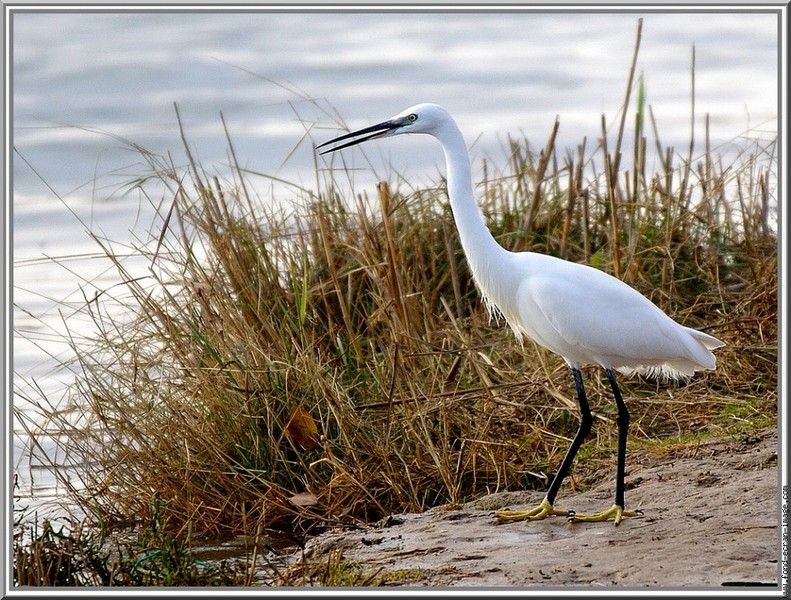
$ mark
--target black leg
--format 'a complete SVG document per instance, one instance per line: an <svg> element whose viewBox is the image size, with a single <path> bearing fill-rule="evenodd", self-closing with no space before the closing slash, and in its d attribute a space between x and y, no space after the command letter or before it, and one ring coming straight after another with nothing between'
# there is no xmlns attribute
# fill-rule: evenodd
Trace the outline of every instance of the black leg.
<svg viewBox="0 0 791 600"><path fill-rule="evenodd" d="M629 422L629 414L616 382L614 374L611 369L606 369L606 374L612 389L617 404L618 410L617 425L618 423L618 441L617 474L616 485L615 504L624 509L624 485L625 471L626 445Z"/></svg>
<svg viewBox="0 0 791 600"><path fill-rule="evenodd" d="M590 432L593 421L592 415L587 400L582 380L581 372L577 368L572 368L572 374L574 379L581 416L579 428L551 484L546 497L549 503L553 504L563 480L567 474L576 455L585 438Z"/></svg>

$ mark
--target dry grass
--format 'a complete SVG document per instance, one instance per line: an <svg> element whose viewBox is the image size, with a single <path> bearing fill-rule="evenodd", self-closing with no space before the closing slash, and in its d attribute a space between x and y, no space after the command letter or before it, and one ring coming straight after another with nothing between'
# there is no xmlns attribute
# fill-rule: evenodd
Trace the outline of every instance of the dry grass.
<svg viewBox="0 0 791 600"><path fill-rule="evenodd" d="M183 172L150 157L153 174L172 190L172 215L157 248L139 248L152 264L148 281L133 278L115 261L132 299L126 323L102 313L101 302L88 303L99 332L94 347L76 346L83 375L77 384L82 403L76 426L64 422L73 461L93 466L82 470L83 486L74 492L81 505L104 523L148 522L153 504L161 506L175 534L216 534L259 526L298 529L319 522L378 518L392 511L416 510L497 490L542 484L562 455L576 427L575 402L567 370L559 359L531 344L520 349L507 329L487 323L454 232L442 186L404 194L381 185L374 202L362 193L351 206L330 189L312 200L304 212L256 215L237 170L235 181L208 180L195 165ZM633 411L633 437L647 440L702 429L728 429L727 416L748 421L773 417L776 400L776 259L774 238L755 221L761 198L763 167L756 156L724 172L714 169L683 195L668 184L675 170L640 180L639 203L620 202L622 277L683 323L709 331L726 341L716 374L698 376L686 386L625 384ZM508 248L546 252L611 270L611 207L607 187L583 176L591 159L582 152L542 179L542 199L531 229L520 225L536 195L534 168L544 168L521 140L512 140L507 172L484 182L486 218L496 237ZM592 370L589 384L600 421L594 444L608 449L614 437L612 406L597 403L603 388ZM733 209L733 194L744 199L746 211Z"/></svg>

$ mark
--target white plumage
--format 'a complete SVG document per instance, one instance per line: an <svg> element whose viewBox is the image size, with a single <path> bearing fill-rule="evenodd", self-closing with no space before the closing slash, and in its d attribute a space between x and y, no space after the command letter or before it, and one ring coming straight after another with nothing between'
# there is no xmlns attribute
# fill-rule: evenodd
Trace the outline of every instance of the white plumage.
<svg viewBox="0 0 791 600"><path fill-rule="evenodd" d="M722 346L722 342L711 336L678 324L645 297L623 282L597 269L541 254L524 252L511 254L506 259L517 285L488 288L483 275L476 276L481 291L491 305L501 313L518 338L524 335L561 356L573 367L595 364L629 374L636 372L667 377L691 376L696 370L716 368L716 359L710 350Z"/></svg>

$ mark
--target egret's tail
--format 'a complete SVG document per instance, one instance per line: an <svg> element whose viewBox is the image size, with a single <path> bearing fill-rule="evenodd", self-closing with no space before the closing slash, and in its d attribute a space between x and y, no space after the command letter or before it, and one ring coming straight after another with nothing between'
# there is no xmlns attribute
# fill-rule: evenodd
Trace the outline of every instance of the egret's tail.
<svg viewBox="0 0 791 600"><path fill-rule="evenodd" d="M683 327L683 331L686 335L682 335L684 345L687 351L687 356L678 362L687 368L681 369L685 375L690 375L699 370L712 370L716 368L716 357L711 350L724 346L723 342L712 336L694 329L687 327Z"/></svg>
<svg viewBox="0 0 791 600"><path fill-rule="evenodd" d="M687 362L691 363L692 372L699 370L712 370L716 368L716 358L711 350L724 346L723 342L712 336L694 329L684 327L684 344L688 351Z"/></svg>
<svg viewBox="0 0 791 600"><path fill-rule="evenodd" d="M705 347L706 349L711 350L725 346L725 343L718 339L710 335L691 328L685 327L686 332L688 333Z"/></svg>
<svg viewBox="0 0 791 600"><path fill-rule="evenodd" d="M664 380L671 379L681 379L693 376L696 371L707 370L712 370L716 368L716 356L710 351L726 345L722 341L710 335L691 328L682 326L681 342L686 350L686 355L650 364L619 368L618 371L628 374L638 373L650 377Z"/></svg>

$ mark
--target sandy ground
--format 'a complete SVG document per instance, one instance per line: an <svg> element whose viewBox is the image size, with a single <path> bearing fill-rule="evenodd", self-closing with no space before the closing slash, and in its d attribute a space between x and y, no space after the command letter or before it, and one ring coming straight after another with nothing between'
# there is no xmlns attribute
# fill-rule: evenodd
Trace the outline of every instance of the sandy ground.
<svg viewBox="0 0 791 600"><path fill-rule="evenodd" d="M718 588L759 584L779 585L779 491L777 458L778 440L775 432L768 431L741 441L716 441L670 450L658 458L649 454L630 453L627 474L627 508L641 508L646 515L639 519L625 519L618 528L611 523L570 523L561 516L538 522L495 524L494 509L532 507L543 499L541 492L508 492L490 495L462 506L439 507L421 514L394 515L365 530L328 532L308 543L307 552L322 554L339 547L347 558L387 572L403 572L411 586L546 589L561 587ZM582 512L602 510L612 504L614 472L583 494L563 488L556 504Z"/></svg>

